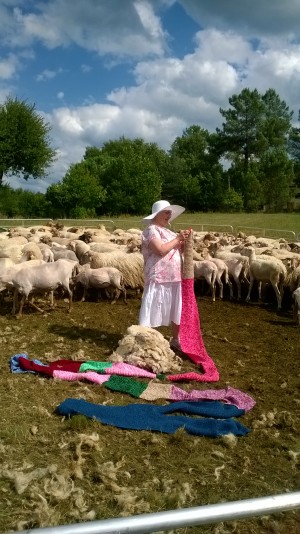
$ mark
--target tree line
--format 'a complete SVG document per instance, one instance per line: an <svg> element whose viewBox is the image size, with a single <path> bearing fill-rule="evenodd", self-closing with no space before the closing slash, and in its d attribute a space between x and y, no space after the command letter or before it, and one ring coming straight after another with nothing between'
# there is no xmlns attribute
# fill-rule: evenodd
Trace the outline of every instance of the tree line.
<svg viewBox="0 0 300 534"><path fill-rule="evenodd" d="M192 125L176 138L167 152L154 143L147 143L142 138L109 140L100 147L88 146L81 161L71 165L62 180L50 186L45 194L32 192L21 189L14 190L5 183L5 176L11 173L26 179L42 177L55 159L55 152L50 145L50 126L37 112L34 105L9 97L0 108L0 215L10 217L39 218L91 218L104 216L137 215L148 213L153 203L160 197L181 205L190 211L240 211L255 212L263 208L270 211L280 211L285 208L300 186L300 128L293 126L293 113L274 90L270 89L263 94L247 88L229 98L229 108L219 110L223 120L222 126L212 133L198 125Z"/></svg>

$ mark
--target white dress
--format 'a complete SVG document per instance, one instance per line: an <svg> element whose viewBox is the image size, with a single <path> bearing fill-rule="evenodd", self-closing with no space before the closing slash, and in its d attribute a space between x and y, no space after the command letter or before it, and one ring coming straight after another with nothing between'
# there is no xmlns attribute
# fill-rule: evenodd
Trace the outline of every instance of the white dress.
<svg viewBox="0 0 300 534"><path fill-rule="evenodd" d="M165 243L175 238L176 234L169 229L152 224L145 229L142 235L142 250L145 264L144 268L145 284L139 316L139 325L151 327L169 326L171 322L179 325L180 321L182 304L181 287L181 276L182 262L181 255L178 249L173 249L163 257L156 254L149 248L149 244L152 239L157 238Z"/></svg>

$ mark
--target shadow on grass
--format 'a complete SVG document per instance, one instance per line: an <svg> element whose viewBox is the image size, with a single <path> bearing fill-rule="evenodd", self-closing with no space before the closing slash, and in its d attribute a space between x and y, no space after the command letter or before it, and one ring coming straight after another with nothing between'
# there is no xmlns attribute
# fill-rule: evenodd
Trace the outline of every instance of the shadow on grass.
<svg viewBox="0 0 300 534"><path fill-rule="evenodd" d="M87 342L102 343L100 344L108 347L109 349L117 347L118 343L120 339L120 335L115 333L107 333L107 331L89 328L74 326L68 326L60 324L54 324L49 327L49 332L54 334L68 339L73 341L80 340Z"/></svg>

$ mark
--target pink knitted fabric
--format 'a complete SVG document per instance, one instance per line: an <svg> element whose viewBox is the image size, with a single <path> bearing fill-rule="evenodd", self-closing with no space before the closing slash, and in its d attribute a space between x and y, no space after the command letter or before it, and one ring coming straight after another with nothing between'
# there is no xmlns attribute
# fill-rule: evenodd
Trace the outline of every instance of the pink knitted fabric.
<svg viewBox="0 0 300 534"><path fill-rule="evenodd" d="M54 370L53 373L53 377L68 381L87 380L98 384L102 384L107 381L109 380L109 375L99 374L95 372L82 372L80 373L64 371Z"/></svg>
<svg viewBox="0 0 300 534"><path fill-rule="evenodd" d="M206 382L214 382L219 380L219 373L214 363L208 354L204 345L201 332L199 315L194 290L194 278L182 279L182 307L180 329L180 344L183 352L195 363L199 365L203 368L204 374L199 376L201 377L196 380ZM171 380L173 378L167 377Z"/></svg>
<svg viewBox="0 0 300 534"><path fill-rule="evenodd" d="M151 378L155 378L157 374L123 362L117 362L112 365L112 367L106 368L105 371L106 374L112 374L126 376L133 376Z"/></svg>
<svg viewBox="0 0 300 534"><path fill-rule="evenodd" d="M169 400L177 401L190 400L188 401L196 400L194 401L203 400L218 400L223 401L228 404L233 404L239 408L249 412L255 405L255 402L253 398L247 394L239 390L233 388L229 386L225 389L215 390L194 390L187 392L178 387L173 385L171 393Z"/></svg>

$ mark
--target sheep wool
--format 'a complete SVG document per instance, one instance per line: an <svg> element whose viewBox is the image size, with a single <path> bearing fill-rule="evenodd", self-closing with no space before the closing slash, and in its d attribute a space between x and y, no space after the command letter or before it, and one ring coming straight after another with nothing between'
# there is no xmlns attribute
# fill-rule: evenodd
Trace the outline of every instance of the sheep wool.
<svg viewBox="0 0 300 534"><path fill-rule="evenodd" d="M123 361L129 364L137 366L141 368L149 370L155 373L163 373L176 372L181 371L182 361L171 349L168 342L161 333L154 329L138 325L133 325L128 328L125 336L121 339L115 353L114 351L109 360L117 362Z"/></svg>

